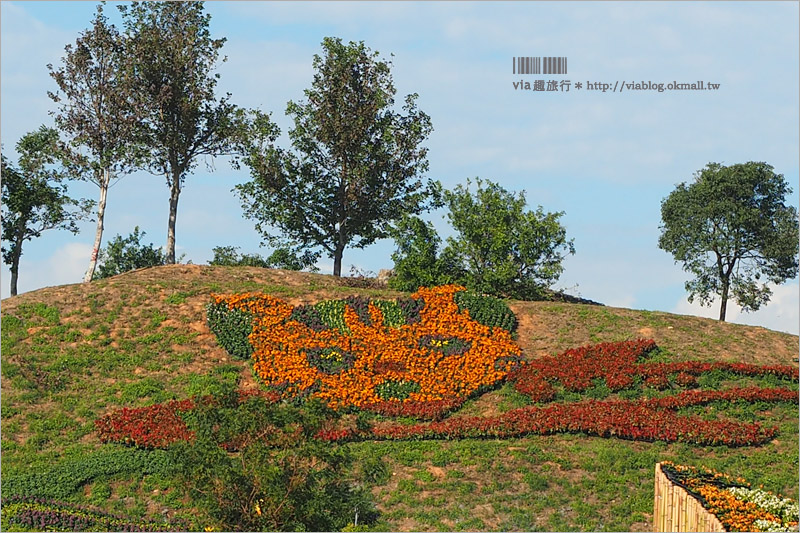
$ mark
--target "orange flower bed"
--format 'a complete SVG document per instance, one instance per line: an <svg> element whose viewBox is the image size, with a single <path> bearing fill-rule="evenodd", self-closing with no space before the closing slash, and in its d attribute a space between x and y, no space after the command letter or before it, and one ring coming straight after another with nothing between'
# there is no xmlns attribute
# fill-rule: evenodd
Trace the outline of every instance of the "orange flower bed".
<svg viewBox="0 0 800 533"><path fill-rule="evenodd" d="M392 327L385 326L382 310L370 301L368 309L371 325L362 322L353 308L346 305L344 313L345 334L335 327L318 331L290 317L294 308L280 300L267 295L250 293L231 296L214 296L215 304L226 303L230 309L239 309L253 314L253 330L248 339L253 347L254 371L266 385L282 392L285 397L311 395L323 399L333 408L351 407L366 408L387 402L420 403L462 400L481 389L494 385L507 376L521 352L508 331L498 327L491 328L475 321L454 302L454 295L464 287L449 285L432 288L420 288L411 298L424 300L419 322ZM448 353L445 349L449 339L463 348Z"/></svg>

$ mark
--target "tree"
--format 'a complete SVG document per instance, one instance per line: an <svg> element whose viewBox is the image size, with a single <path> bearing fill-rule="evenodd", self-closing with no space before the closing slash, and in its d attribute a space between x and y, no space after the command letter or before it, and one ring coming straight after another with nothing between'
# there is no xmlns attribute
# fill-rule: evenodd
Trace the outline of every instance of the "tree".
<svg viewBox="0 0 800 533"><path fill-rule="evenodd" d="M140 232L137 225L133 232L126 238L116 235L101 252L99 256L100 265L97 272L97 279L106 278L137 269L164 265L166 257L163 251L159 248L155 248L153 244L145 245L141 243L141 239L145 236L146 232Z"/></svg>
<svg viewBox="0 0 800 533"><path fill-rule="evenodd" d="M463 273L464 284L475 290L492 295L526 300L541 297L542 291L552 285L563 271L562 260L569 254L574 254L573 240L567 240L565 228L558 222L563 212L545 213L540 205L536 211L524 211L526 204L524 191L514 195L495 183L476 179L477 189L474 196L469 192L470 180L465 187L459 184L454 190L445 192L445 200L449 208L448 219L458 235L447 239L448 244L443 253L453 264L458 265Z"/></svg>
<svg viewBox="0 0 800 533"><path fill-rule="evenodd" d="M301 255L288 248L280 248L276 250L267 258L254 254L238 253L238 247L230 246L216 247L212 249L214 256L208 265L221 266L250 266L264 268L275 268L298 271L307 268L313 271L318 270L313 266L319 256L307 251Z"/></svg>
<svg viewBox="0 0 800 533"><path fill-rule="evenodd" d="M263 114L252 123L251 142L243 161L251 168L252 181L237 187L246 216L257 221L256 228L270 243L277 244L288 242L306 248L322 248L334 261L333 274L340 277L343 252L347 246L363 248L388 235L391 224L405 213L416 214L428 208L428 202L438 200L438 184L429 181L425 184L420 177L427 169L427 149L421 146L432 130L430 118L416 108L417 94L406 96L403 115L392 110L395 92L388 62L381 60L361 42L344 45L339 38L325 38L322 43L323 55L315 55L313 61L315 72L311 88L305 91L306 102L288 102L286 113L294 119L294 128L288 133L295 152L274 147L277 129ZM284 233L283 238L271 233L270 225Z"/></svg>
<svg viewBox="0 0 800 533"><path fill-rule="evenodd" d="M145 166L152 173L164 175L170 191L166 257L167 264L175 264L175 235L178 201L187 175L195 168L199 157L209 156L235 155L237 134L244 118L244 113L229 102L230 93L217 101L215 89L219 75L212 73L225 39L212 39L209 31L210 15L204 14L203 2L133 2L132 6L120 6L127 37L127 74L134 100L143 120L143 142L149 151Z"/></svg>
<svg viewBox="0 0 800 533"><path fill-rule="evenodd" d="M661 204L662 226L658 243L660 248L672 254L676 262L682 262L684 270L696 276L685 285L691 303L696 297L702 305L710 305L717 294L721 299L719 321L725 321L728 299L732 298L746 311L755 311L770 300L771 290L761 279L778 284L798 275L798 213L796 208L785 205L785 197L792 192L782 174L775 174L772 166L760 161L727 166L712 162L696 173L692 184L681 183Z"/></svg>
<svg viewBox="0 0 800 533"><path fill-rule="evenodd" d="M3 245L2 249L3 261L10 266L11 279L10 295L17 295L19 265L24 241L40 236L45 231L52 229L64 229L76 234L79 230L77 222L86 218L93 204L86 200L75 200L67 196L61 169L53 167L58 163L58 135L55 130L42 126L36 131L27 134L15 145L20 156L18 168L11 166L4 155L0 156L2 180L2 212L3 226L2 235Z"/></svg>
<svg viewBox="0 0 800 533"><path fill-rule="evenodd" d="M391 257L394 263L393 274L388 281L389 287L396 290L412 292L423 286L429 287L447 283L452 281L455 273L439 256L439 248L442 241L432 224L414 216L406 216L397 223L392 232L397 248Z"/></svg>
<svg viewBox="0 0 800 533"><path fill-rule="evenodd" d="M545 213L540 206L535 212L524 211L526 204L524 192L514 195L495 183L476 179L477 190L474 195L469 192L470 179L466 187L459 185L452 191L444 191L445 202L449 208L448 219L458 235L447 238L447 246L439 252L440 239L432 226L417 218L404 219L394 234L398 249L393 255L395 276L389 281L393 288L412 290L424 285L456 282L476 291L496 296L526 300L542 298L545 289L557 280L563 269L562 262L567 254L574 254L573 241L566 238L566 229L558 222L563 213Z"/></svg>
<svg viewBox="0 0 800 533"><path fill-rule="evenodd" d="M125 45L117 29L106 20L102 5L98 5L91 29L84 31L73 45L66 45L61 68L55 69L51 63L47 66L59 89L57 93L47 92L51 99L60 105L54 119L61 132L69 136L68 146L63 147L68 155L73 177L93 183L99 187L99 200L97 204L97 225L94 243L84 282L90 282L93 277L102 240L108 191L112 184L134 168L140 154L136 140L138 123L130 92L122 71L122 62L125 56Z"/></svg>

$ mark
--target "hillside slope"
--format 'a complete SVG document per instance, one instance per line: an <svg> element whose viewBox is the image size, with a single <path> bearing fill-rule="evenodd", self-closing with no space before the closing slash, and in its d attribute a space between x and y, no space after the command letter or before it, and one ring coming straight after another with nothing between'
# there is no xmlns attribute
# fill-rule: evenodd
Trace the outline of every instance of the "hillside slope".
<svg viewBox="0 0 800 533"><path fill-rule="evenodd" d="M233 359L220 347L206 325L205 308L211 294L263 291L295 305L359 294L389 299L402 295L392 291L349 287L348 281L324 275L255 268L175 265L140 270L92 283L45 288L2 301L2 472L44 471L60 463L93 453L102 447L94 430L94 420L110 411L212 392L223 382L237 382L244 387L257 387L248 362ZM374 491L391 529L438 529L458 526L470 529L594 528L648 529L647 498L641 494L636 501L609 503L601 493L593 504L606 522L585 522L591 513L556 498L541 519L532 517L543 511L530 504L529 517L515 525L512 511L502 512L502 496L513 501L526 491L497 488L505 477L533 487L529 473L550 478L541 484L572 502L584 497L569 486L592 484L611 473L590 465L590 457L613 464L636 456L636 479L624 479L628 491L651 491L653 459L685 456L725 464L739 464L753 459L772 489L797 499L797 410L779 408L775 422L782 426L781 437L765 449L697 450L685 445L615 441L566 435L476 443L471 450L485 447L494 473L484 471L482 464L456 458L464 451L456 443L359 443L354 449L387 457L396 475ZM587 344L644 337L653 338L662 349L660 357L675 361L694 359L771 364L792 364L798 352L798 337L765 329L679 315L578 304L542 302L510 302L519 320L518 341L528 359ZM167 484L135 478L100 480L83 486L82 501L101 504L108 510L154 517L180 506ZM435 509L436 491L412 491L418 503L397 496L421 479L453 483L467 491L499 498L492 512L478 505L466 520L421 518L410 510L426 501ZM514 399L500 389L470 402L464 412L471 414L491 413ZM454 458L449 462L436 461L437 453ZM467 478L449 478L455 467ZM537 462L526 451L539 450ZM626 522L613 517L627 512ZM521 469L529 474L508 474Z"/></svg>

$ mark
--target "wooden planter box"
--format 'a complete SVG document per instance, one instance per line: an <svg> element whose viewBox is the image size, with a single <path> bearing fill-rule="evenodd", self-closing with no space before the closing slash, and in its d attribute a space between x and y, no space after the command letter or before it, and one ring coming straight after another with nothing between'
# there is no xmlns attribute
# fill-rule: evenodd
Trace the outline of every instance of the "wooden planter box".
<svg viewBox="0 0 800 533"><path fill-rule="evenodd" d="M655 488L653 529L657 532L722 532L726 531L718 519L704 508L699 502L684 489L670 481L661 469L661 463L657 463L655 467Z"/></svg>

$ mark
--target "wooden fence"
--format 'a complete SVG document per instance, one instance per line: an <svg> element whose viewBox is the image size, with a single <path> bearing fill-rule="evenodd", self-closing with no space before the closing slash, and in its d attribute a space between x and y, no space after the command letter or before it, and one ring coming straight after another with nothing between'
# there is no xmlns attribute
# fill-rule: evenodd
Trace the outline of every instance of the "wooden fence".
<svg viewBox="0 0 800 533"><path fill-rule="evenodd" d="M663 472L661 468L661 463L657 463L655 467L654 531L659 532L722 532L726 531L716 516L710 513L693 497L683 488L672 483Z"/></svg>

